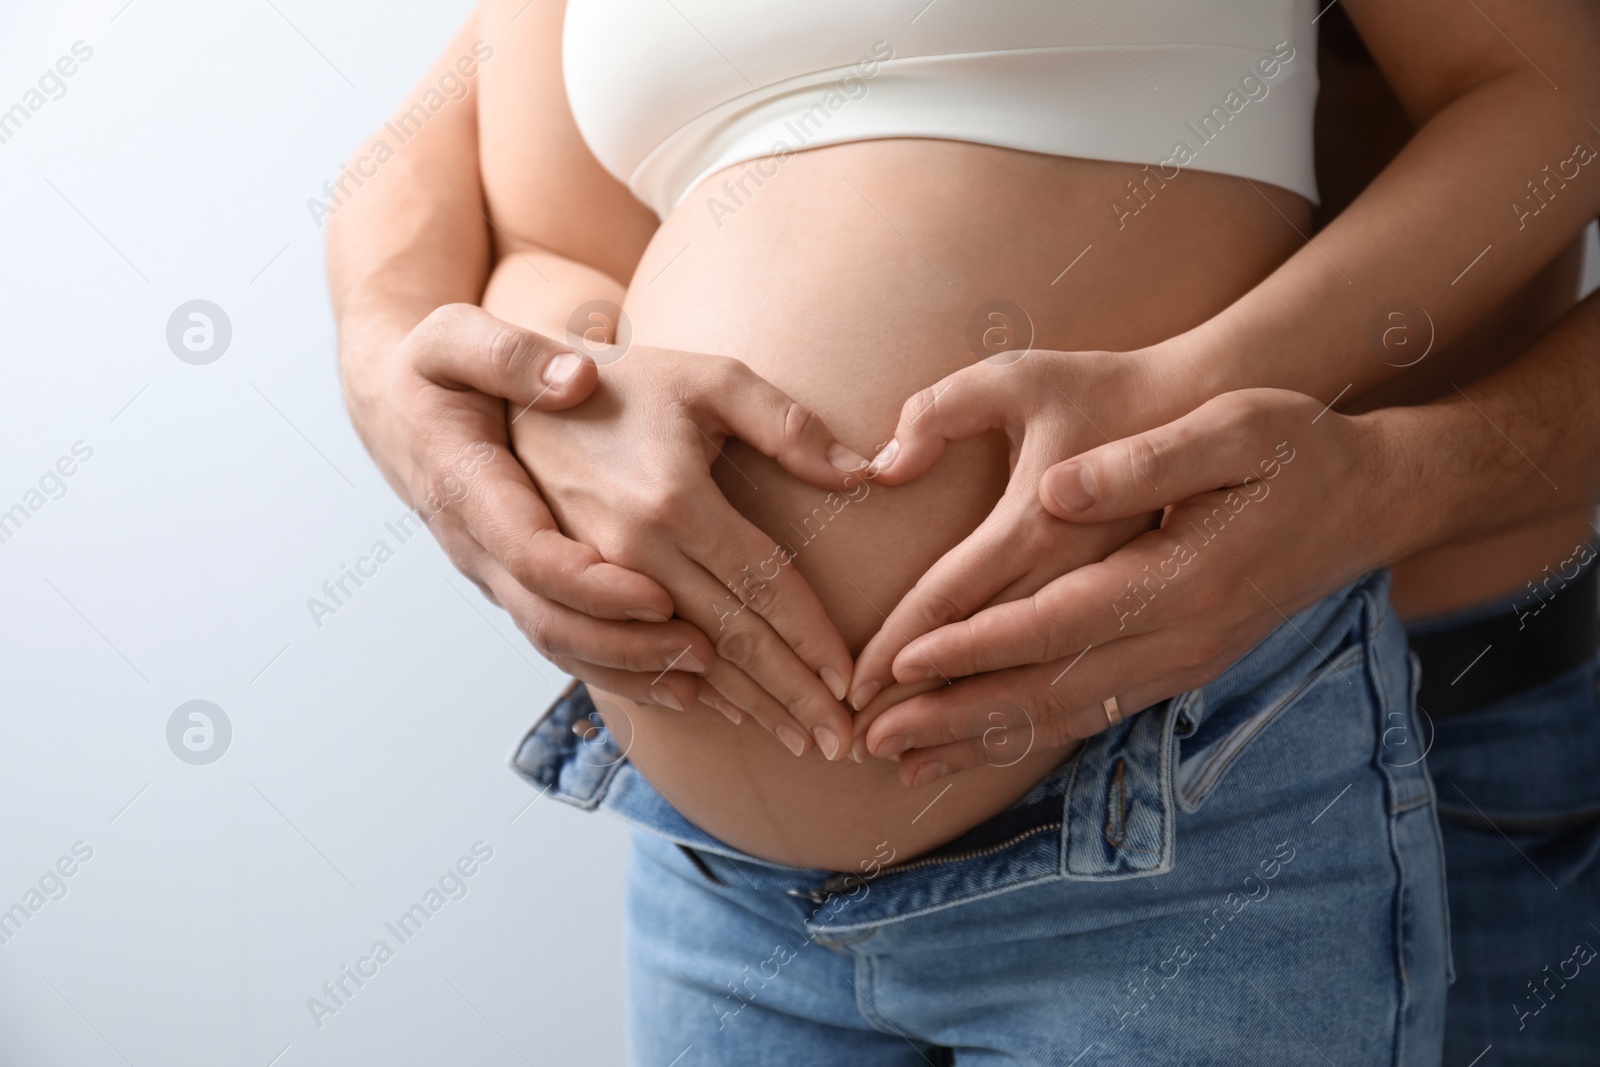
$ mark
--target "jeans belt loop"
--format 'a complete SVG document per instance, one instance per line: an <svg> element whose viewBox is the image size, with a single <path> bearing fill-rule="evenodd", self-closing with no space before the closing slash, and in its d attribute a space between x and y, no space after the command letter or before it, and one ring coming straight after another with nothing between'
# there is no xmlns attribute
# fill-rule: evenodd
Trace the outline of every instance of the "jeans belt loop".
<svg viewBox="0 0 1600 1067"><path fill-rule="evenodd" d="M1063 874L1070 880L1116 880L1162 874L1173 869L1176 806L1174 797L1175 727L1185 702L1180 697L1136 715L1091 740L1078 761L1068 790L1063 821Z"/></svg>

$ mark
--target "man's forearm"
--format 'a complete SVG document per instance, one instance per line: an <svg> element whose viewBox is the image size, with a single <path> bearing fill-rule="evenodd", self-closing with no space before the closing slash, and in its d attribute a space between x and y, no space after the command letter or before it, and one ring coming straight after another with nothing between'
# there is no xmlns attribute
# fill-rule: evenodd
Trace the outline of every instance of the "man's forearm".
<svg viewBox="0 0 1600 1067"><path fill-rule="evenodd" d="M492 310L500 317L561 341L573 310L596 296L621 301L624 287L596 269L511 238L490 221L480 169L478 63L493 58L493 47L479 39L477 14L472 16L384 128L356 152L341 183L328 224L327 255L331 295L339 332L339 361L346 402L359 434L392 485L403 495L409 472L393 469L406 464L412 442L383 409L391 404L402 341L434 310L453 303L479 304L500 292ZM424 108L428 117L419 125L414 117ZM396 149L398 129L408 136ZM497 252L505 269L493 270ZM445 97L440 88L458 91Z"/></svg>
<svg viewBox="0 0 1600 1067"><path fill-rule="evenodd" d="M1399 521L1381 521L1399 541L1388 558L1397 559L1447 544L1477 541L1537 519L1576 509L1600 499L1600 295L1597 291L1571 311L1520 358L1484 380L1427 405L1382 409L1357 417L1374 428L1383 450L1374 474L1386 480L1380 496Z"/></svg>
<svg viewBox="0 0 1600 1067"><path fill-rule="evenodd" d="M1459 73L1415 74L1421 63L1388 54L1423 30L1407 25L1373 40L1374 52L1415 118L1424 120L1415 138L1351 206L1249 294L1206 323L1169 343L1180 358L1172 364L1205 398L1232 389L1260 386L1289 388L1328 400L1342 395L1346 403L1401 372L1405 362L1380 347L1392 305L1402 302L1414 343L1430 332L1436 353L1533 276L1600 210L1600 130L1589 123L1600 114L1600 77L1584 50L1596 37L1595 16L1548 8L1537 71L1500 41L1491 27L1468 10L1470 32L1495 39L1502 68L1474 83ZM1573 39L1557 45L1548 39L1557 28ZM1410 17L1391 5L1385 19ZM1558 92L1544 76L1560 81Z"/></svg>
<svg viewBox="0 0 1600 1067"><path fill-rule="evenodd" d="M467 78L465 95L444 105L404 143L397 148L335 208L328 221L327 256L331 295L339 330L340 361L348 389L354 366L393 350L401 338L433 309L451 302L478 302L490 264L489 228L484 212L478 165L477 78ZM403 122L407 111L465 56L471 56L478 26L475 13L397 113L395 122ZM353 162L373 158L377 142L395 140L380 133L359 150Z"/></svg>

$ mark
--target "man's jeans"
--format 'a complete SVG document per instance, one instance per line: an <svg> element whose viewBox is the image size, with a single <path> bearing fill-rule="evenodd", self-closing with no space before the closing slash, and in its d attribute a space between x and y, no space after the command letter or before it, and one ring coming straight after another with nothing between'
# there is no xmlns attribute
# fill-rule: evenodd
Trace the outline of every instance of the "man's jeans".
<svg viewBox="0 0 1600 1067"><path fill-rule="evenodd" d="M648 1067L979 1064L1436 1065L1440 1062L1448 963L1443 865L1431 783L1423 764L1404 632L1388 606L1386 577L1375 574L1297 614L1210 685L1138 714L1094 738L998 819L1007 831L994 846L928 858L887 874L866 865L856 876L773 865L737 851L694 827L637 773L602 730L579 742L570 727L594 710L579 687L526 737L513 762L525 776L570 804L610 810L637 826L628 890L627 943L630 1062ZM882 864L894 864L892 835L879 849Z"/></svg>
<svg viewBox="0 0 1600 1067"><path fill-rule="evenodd" d="M1438 722L1427 762L1438 784L1440 818L1445 842L1457 980L1449 992L1446 1063L1464 1065L1494 1045L1480 1066L1592 1067L1600 1061L1600 703L1597 699L1597 659L1579 668L1525 693Z"/></svg>

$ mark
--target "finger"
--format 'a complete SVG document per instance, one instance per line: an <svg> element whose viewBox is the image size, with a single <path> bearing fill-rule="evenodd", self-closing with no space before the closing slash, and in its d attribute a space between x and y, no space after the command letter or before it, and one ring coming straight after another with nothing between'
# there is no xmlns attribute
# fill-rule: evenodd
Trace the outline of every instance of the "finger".
<svg viewBox="0 0 1600 1067"><path fill-rule="evenodd" d="M1006 426L1018 409L1018 390L1025 396L1032 387L1023 376L1022 362L1003 367L982 363L962 369L909 398L904 404L893 439L875 456L865 474L887 485L897 485L912 480L929 470L941 457L950 441L960 440Z"/></svg>
<svg viewBox="0 0 1600 1067"><path fill-rule="evenodd" d="M691 536L683 538L689 557L731 589L743 604L765 620L805 666L817 674L837 704L846 694L854 666L850 651L813 590L792 564L792 555L751 524L708 481L703 506L695 510L704 516Z"/></svg>
<svg viewBox="0 0 1600 1067"><path fill-rule="evenodd" d="M989 715L998 711L1014 729L1019 716L1030 725L1033 746L1052 749L1099 732L1109 725L1101 702L1115 694L1125 715L1184 689L1161 692L1166 686L1183 682L1176 674L1147 682L1159 651L1167 644L1159 635L1138 635L1092 649L1082 660L1035 665L979 675L924 695L913 697L883 712L865 735L868 751L881 758L893 758L912 751L981 738L996 723ZM1128 679L1141 679L1129 687Z"/></svg>
<svg viewBox="0 0 1600 1067"><path fill-rule="evenodd" d="M928 681L907 685L894 684L880 692L868 705L856 713L853 718L854 737L852 743L851 756L857 762L863 762L870 754L866 747L865 736L872 723L885 711L912 696L942 688L946 683L938 678Z"/></svg>
<svg viewBox="0 0 1600 1067"><path fill-rule="evenodd" d="M1125 439L1107 443L1048 469L1039 482L1039 500L1055 517L1081 522L1099 522L1154 511L1210 490L1235 486L1266 476L1277 440L1272 425L1251 418L1258 409L1249 394L1267 391L1252 390L1218 396L1173 422Z"/></svg>
<svg viewBox="0 0 1600 1067"><path fill-rule="evenodd" d="M821 680L755 610L747 606L707 570L687 556L678 556L650 566L673 594L679 615L698 626L712 641L720 658L747 675L761 692L771 695L791 719L784 720L747 690L721 688L722 674L713 666L721 693L767 725L796 756L806 754L815 742L831 760L848 755L849 715ZM792 723L800 733L780 728Z"/></svg>
<svg viewBox="0 0 1600 1067"><path fill-rule="evenodd" d="M984 722L982 732L977 737L926 748L914 748L895 758L900 763L899 776L904 784L914 787L930 784L948 775L983 767L1003 769L1019 764L1037 751L1042 754L1058 752L1060 745L1045 745L1035 716L1021 705L1008 700L991 700L982 705Z"/></svg>
<svg viewBox="0 0 1600 1067"><path fill-rule="evenodd" d="M645 674L616 669L566 657L550 660L563 672L592 686L599 691L638 703L655 705L679 712L689 709L699 710L701 706L714 707L706 702L704 694L714 692L704 680L693 675L675 671L662 674Z"/></svg>
<svg viewBox="0 0 1600 1067"><path fill-rule="evenodd" d="M950 677L919 655L906 656L903 650L925 634L971 615L1025 571L1030 562L1022 551L1025 532L1021 524L1022 510L1033 503L1009 492L976 530L932 565L898 603L858 657L850 698L853 707L864 707L882 687L894 681L903 683Z"/></svg>
<svg viewBox="0 0 1600 1067"><path fill-rule="evenodd" d="M923 666L949 678L960 678L1021 665L1053 662L1077 657L1090 647L1157 628L1170 598L1161 601L1140 583L1160 581L1158 569L1170 561L1173 537L1164 531L1150 531L1101 562L1067 572L1029 598L998 605L918 637L901 650L893 665L897 677Z"/></svg>
<svg viewBox="0 0 1600 1067"><path fill-rule="evenodd" d="M914 789L931 784L951 775L989 765L989 751L982 738L957 742L929 749L912 750L899 759L900 766L898 773L901 783Z"/></svg>
<svg viewBox="0 0 1600 1067"><path fill-rule="evenodd" d="M673 614L672 600L664 588L650 578L603 560L597 550L563 536L527 473L508 450L479 442L477 447L493 453L471 477L459 505L461 522L484 549L527 590L583 613L601 618L664 622Z"/></svg>
<svg viewBox="0 0 1600 1067"><path fill-rule="evenodd" d="M588 398L598 381L597 368L566 345L500 319L470 304L449 304L429 314L406 341L417 346L416 368L427 378L455 388L467 388L509 400L513 406L512 420L528 409L555 411L569 408Z"/></svg>
<svg viewBox="0 0 1600 1067"><path fill-rule="evenodd" d="M736 359L716 360L699 379L703 392L693 400L697 409L717 419L715 429L730 434L778 462L787 471L818 487L851 489L860 484L860 473L867 465L867 459L836 440L820 416L788 396Z"/></svg>
<svg viewBox="0 0 1600 1067"><path fill-rule="evenodd" d="M622 622L597 619L529 593L505 571L491 566L486 572L487 583L529 641L547 660L579 659L609 668L645 673L647 677L673 671L703 675L717 657L711 642L695 627L679 619L664 623Z"/></svg>
<svg viewBox="0 0 1600 1067"><path fill-rule="evenodd" d="M736 714L749 716L791 752L800 755L807 751L806 729L784 706L746 673L725 660L718 659L705 677L706 687L716 699L701 697L728 715L727 708L732 708Z"/></svg>
<svg viewBox="0 0 1600 1067"><path fill-rule="evenodd" d="M953 774L984 767L1006 767L1018 762L1033 751L1051 751L1096 735L1113 725L1102 701L1060 712L1054 721L1046 744L1045 733L1029 720L1022 729L1013 729L1010 724L990 726L978 737L922 749L911 749L898 758L900 781L909 787L923 787ZM1125 717L1158 702L1152 698L1139 705L1119 699L1119 714ZM1004 717L1009 721L1017 716L1013 714Z"/></svg>

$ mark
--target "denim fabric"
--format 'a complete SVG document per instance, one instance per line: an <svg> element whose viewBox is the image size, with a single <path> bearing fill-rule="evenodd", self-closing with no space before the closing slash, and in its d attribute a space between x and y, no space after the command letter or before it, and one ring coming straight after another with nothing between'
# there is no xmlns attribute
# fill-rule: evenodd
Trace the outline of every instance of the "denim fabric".
<svg viewBox="0 0 1600 1067"><path fill-rule="evenodd" d="M1448 874L1456 980L1449 993L1445 1062L1466 1064L1493 1045L1483 1064L1591 1067L1600 1061L1600 896L1600 700L1597 696L1600 658L1526 693L1436 723L1427 762L1437 783Z"/></svg>
<svg viewBox="0 0 1600 1067"><path fill-rule="evenodd" d="M1442 851L1412 703L1414 672L1379 574L1299 612L1212 684L1144 712L1094 738L998 819L1020 827L989 848L896 864L892 835L853 874L779 866L741 853L695 828L635 771L602 730L580 742L571 726L593 710L578 688L524 739L513 764L535 784L579 808L606 808L636 825L626 915L630 1062L641 1065L1002 1064L1274 1065L1288 1063L1435 1065L1440 1063L1448 957Z"/></svg>

